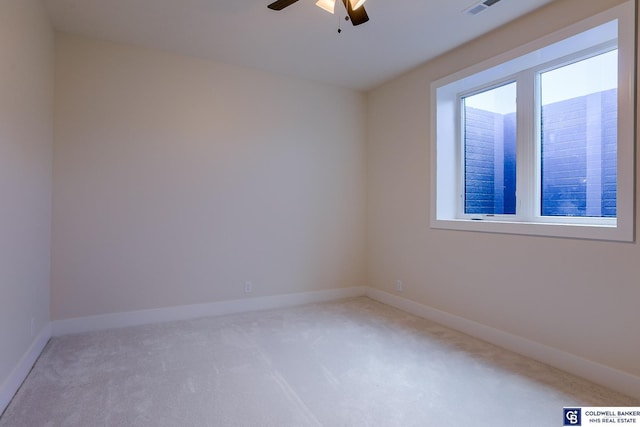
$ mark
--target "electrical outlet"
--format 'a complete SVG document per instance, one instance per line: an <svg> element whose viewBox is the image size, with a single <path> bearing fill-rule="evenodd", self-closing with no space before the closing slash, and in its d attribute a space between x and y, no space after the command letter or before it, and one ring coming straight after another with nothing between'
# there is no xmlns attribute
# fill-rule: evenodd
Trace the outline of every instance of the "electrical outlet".
<svg viewBox="0 0 640 427"><path fill-rule="evenodd" d="M244 292L247 293L251 293L253 289L253 287L252 282L248 281L246 281L244 287Z"/></svg>
<svg viewBox="0 0 640 427"><path fill-rule="evenodd" d="M402 292L403 290L403 284L402 280L397 280L396 283L396 289L398 292Z"/></svg>
<svg viewBox="0 0 640 427"><path fill-rule="evenodd" d="M35 334L35 318L32 318L30 322L30 334L32 338Z"/></svg>

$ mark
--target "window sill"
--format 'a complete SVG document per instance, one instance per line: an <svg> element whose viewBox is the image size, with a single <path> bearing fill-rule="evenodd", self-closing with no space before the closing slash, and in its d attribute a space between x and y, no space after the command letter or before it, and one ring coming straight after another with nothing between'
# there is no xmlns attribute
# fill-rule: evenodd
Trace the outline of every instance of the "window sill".
<svg viewBox="0 0 640 427"><path fill-rule="evenodd" d="M498 220L442 219L436 219L431 221L431 228L464 231L540 236L562 238L570 238L625 242L634 242L633 227L626 227L622 224L614 225L602 225L530 222L521 222Z"/></svg>

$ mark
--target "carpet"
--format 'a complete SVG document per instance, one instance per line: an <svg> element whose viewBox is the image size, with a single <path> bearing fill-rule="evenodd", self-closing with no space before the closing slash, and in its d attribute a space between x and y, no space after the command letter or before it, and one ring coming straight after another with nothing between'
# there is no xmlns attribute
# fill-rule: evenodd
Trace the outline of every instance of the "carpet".
<svg viewBox="0 0 640 427"><path fill-rule="evenodd" d="M0 420L0 427L109 426L272 426L276 427L330 426L474 426L556 427L562 425L562 406L640 406L638 401L532 360L363 297L348 300L268 311L181 321L65 336L52 339Z"/></svg>

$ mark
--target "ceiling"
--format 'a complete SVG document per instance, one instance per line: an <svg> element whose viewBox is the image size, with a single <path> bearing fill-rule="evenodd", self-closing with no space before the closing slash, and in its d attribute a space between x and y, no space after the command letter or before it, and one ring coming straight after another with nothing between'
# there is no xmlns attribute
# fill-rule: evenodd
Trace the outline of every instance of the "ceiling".
<svg viewBox="0 0 640 427"><path fill-rule="evenodd" d="M106 40L159 49L226 63L250 67L358 90L368 90L443 53L553 0L502 0L474 17L462 12L479 1L473 0L368 0L365 5L370 21L357 27L344 20L344 8L336 4L342 15L332 15L315 6L315 0L302 0L279 12L267 9L268 0L44 0L55 28L60 31ZM339 23L342 27L342 33L337 32Z"/></svg>

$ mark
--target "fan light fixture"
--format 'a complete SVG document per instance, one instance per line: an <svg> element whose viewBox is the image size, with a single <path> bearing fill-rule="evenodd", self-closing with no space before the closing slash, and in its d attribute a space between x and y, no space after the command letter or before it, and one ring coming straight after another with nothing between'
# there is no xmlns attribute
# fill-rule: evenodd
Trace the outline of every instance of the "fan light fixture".
<svg viewBox="0 0 640 427"><path fill-rule="evenodd" d="M346 10L347 15L345 19L351 22L353 26L358 26L369 21L369 17L363 5L366 0L341 0ZM300 0L276 0L266 6L273 11L280 11L298 2ZM316 0L316 5L333 14L335 11L335 4L336 0ZM485 2L496 1L501 1L499 0L485 0ZM341 28L339 27L337 32L341 33Z"/></svg>
<svg viewBox="0 0 640 427"><path fill-rule="evenodd" d="M317 6L332 14L334 13L335 7L335 0L318 0L316 3ZM364 4L366 0L349 0L352 10L356 10Z"/></svg>
<svg viewBox="0 0 640 427"><path fill-rule="evenodd" d="M317 6L332 14L334 13L335 4L335 0L318 0L316 3Z"/></svg>
<svg viewBox="0 0 640 427"><path fill-rule="evenodd" d="M351 4L353 10L357 10L359 8L364 4L366 0L349 0Z"/></svg>

